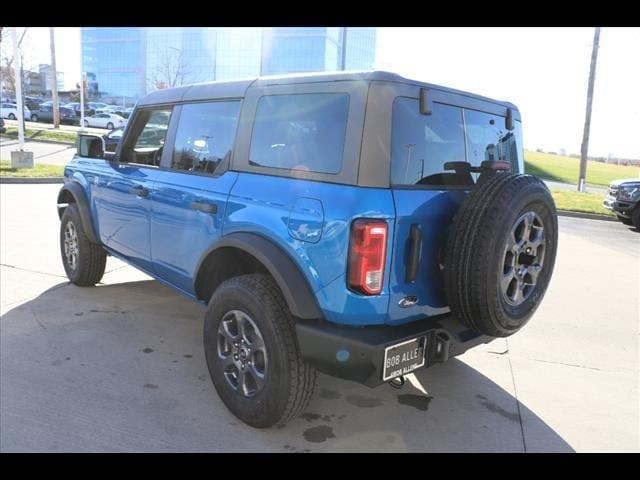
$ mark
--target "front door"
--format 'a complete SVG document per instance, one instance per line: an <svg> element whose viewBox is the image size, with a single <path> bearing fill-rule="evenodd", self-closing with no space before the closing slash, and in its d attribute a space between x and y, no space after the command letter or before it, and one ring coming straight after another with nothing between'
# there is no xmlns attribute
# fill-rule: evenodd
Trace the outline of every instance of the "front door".
<svg viewBox="0 0 640 480"><path fill-rule="evenodd" d="M137 112L118 157L107 165L97 180L98 186L95 206L101 241L109 248L145 270L151 271L149 230L151 209L151 199L171 114L171 106L158 109L142 109Z"/></svg>
<svg viewBox="0 0 640 480"><path fill-rule="evenodd" d="M151 254L154 271L158 276L188 293L193 293L193 283L200 258L205 251L221 236L227 198L238 174L228 170L241 104L239 100L234 99L186 104L175 108L171 129L172 152L164 152L162 168L155 179L151 219Z"/></svg>

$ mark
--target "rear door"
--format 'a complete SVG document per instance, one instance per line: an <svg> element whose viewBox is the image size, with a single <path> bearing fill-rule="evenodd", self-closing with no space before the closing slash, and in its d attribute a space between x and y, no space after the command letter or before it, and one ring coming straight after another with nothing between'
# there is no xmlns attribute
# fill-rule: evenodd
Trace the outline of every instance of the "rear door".
<svg viewBox="0 0 640 480"><path fill-rule="evenodd" d="M151 233L151 255L155 274L186 292L193 293L193 283L200 258L210 245L221 236L221 230L227 198L238 174L229 170L231 152L234 142L241 104L240 99L227 99L217 101L188 103L175 107L170 136L166 146L171 146L163 158L162 167L156 178L152 200Z"/></svg>
<svg viewBox="0 0 640 480"><path fill-rule="evenodd" d="M429 91L431 114L425 115L420 113L419 87L393 99L390 154L391 158L390 180L396 209L396 222L390 286L391 293L389 315L391 323L404 322L417 318L449 312L443 285L443 252L448 232L456 212L477 178L477 174L445 169L446 162L466 162L476 167L484 160L511 160L514 172L519 170L521 146L519 120L515 131L509 132L505 127L506 108L496 104L436 90Z"/></svg>

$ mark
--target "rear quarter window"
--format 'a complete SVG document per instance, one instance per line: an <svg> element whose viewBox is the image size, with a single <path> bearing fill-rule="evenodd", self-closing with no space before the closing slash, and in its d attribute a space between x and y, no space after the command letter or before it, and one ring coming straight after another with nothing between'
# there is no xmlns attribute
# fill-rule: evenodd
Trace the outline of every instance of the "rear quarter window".
<svg viewBox="0 0 640 480"><path fill-rule="evenodd" d="M281 169L296 170L320 173L335 174L341 172L349 106L349 95L345 93L318 93L313 94L271 95L261 97L258 103L251 139L249 161L251 165Z"/></svg>

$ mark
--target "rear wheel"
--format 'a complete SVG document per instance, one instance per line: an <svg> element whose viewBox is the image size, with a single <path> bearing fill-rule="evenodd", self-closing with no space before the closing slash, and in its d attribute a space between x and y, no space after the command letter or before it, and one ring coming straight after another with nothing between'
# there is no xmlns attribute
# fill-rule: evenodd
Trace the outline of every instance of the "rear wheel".
<svg viewBox="0 0 640 480"><path fill-rule="evenodd" d="M107 125L107 129L112 130L114 129L114 127L113 123L109 122Z"/></svg>
<svg viewBox="0 0 640 480"><path fill-rule="evenodd" d="M34 115L31 115L31 121L33 122L37 122L38 120L38 116L36 114L32 114Z"/></svg>
<svg viewBox="0 0 640 480"><path fill-rule="evenodd" d="M503 173L496 175L485 183L476 186L464 201L454 219L445 252L445 288L451 311L463 324L484 334L496 337L506 337L520 330L533 315L544 295L554 267L557 244L557 221L555 205L549 191L542 181L532 176Z"/></svg>
<svg viewBox="0 0 640 480"><path fill-rule="evenodd" d="M211 298L205 319L204 334L204 343L207 365L216 390L228 409L243 422L258 428L265 428L286 423L304 411L313 393L316 376L316 371L303 360L298 346L293 318L276 283L270 276L262 274L251 274L234 277L220 285Z"/></svg>
<svg viewBox="0 0 640 480"><path fill-rule="evenodd" d="M11 112L8 116L8 119L13 120L17 119L16 118L16 116L12 113Z"/></svg>
<svg viewBox="0 0 640 480"><path fill-rule="evenodd" d="M67 275L71 282L80 286L92 286L100 281L105 271L107 253L102 247L91 242L84 232L81 221L76 205L72 203L65 208L61 223L60 238L60 246L63 264Z"/></svg>
<svg viewBox="0 0 640 480"><path fill-rule="evenodd" d="M86 120L84 120L84 127L89 127L89 122Z"/></svg>

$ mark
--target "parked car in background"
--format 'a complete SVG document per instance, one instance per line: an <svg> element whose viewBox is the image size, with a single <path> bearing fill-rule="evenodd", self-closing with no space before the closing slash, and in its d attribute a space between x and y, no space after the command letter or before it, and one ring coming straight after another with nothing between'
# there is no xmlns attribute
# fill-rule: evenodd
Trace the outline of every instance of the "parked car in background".
<svg viewBox="0 0 640 480"><path fill-rule="evenodd" d="M34 122L53 122L53 106L42 104L39 109L31 112L30 120ZM77 116L72 109L64 107L59 107L60 122L63 123L74 124L78 122Z"/></svg>
<svg viewBox="0 0 640 480"><path fill-rule="evenodd" d="M2 134L6 132L6 129L4 119L0 117L0 134Z"/></svg>
<svg viewBox="0 0 640 480"><path fill-rule="evenodd" d="M603 203L604 207L612 211L623 224L633 226L640 232L640 178L617 180L610 183L609 189Z"/></svg>
<svg viewBox="0 0 640 480"><path fill-rule="evenodd" d="M99 113L89 117L85 117L84 122L84 127L91 127L106 128L111 130L118 127L123 127L126 123L126 119L116 114L104 113Z"/></svg>
<svg viewBox="0 0 640 480"><path fill-rule="evenodd" d="M88 107L96 113L107 113L106 110L108 110L110 106L108 104L99 102L88 102Z"/></svg>
<svg viewBox="0 0 640 480"><path fill-rule="evenodd" d="M27 97L29 96L25 97L25 106L31 110L31 111L36 110L37 110L44 101L43 99L34 97Z"/></svg>
<svg viewBox="0 0 640 480"><path fill-rule="evenodd" d="M0 103L0 117L15 120L18 118L18 109L16 104L12 103ZM30 119L31 113L29 109L25 105L24 110L24 116L25 120Z"/></svg>
<svg viewBox="0 0 640 480"><path fill-rule="evenodd" d="M73 109L75 112L77 117L80 118L81 116L81 112L80 103L76 102L72 102L65 105L64 104L65 107ZM90 116L95 114L96 113L93 109L89 108L88 107L87 109L88 105L85 105L84 111L84 115L86 116Z"/></svg>
<svg viewBox="0 0 640 480"><path fill-rule="evenodd" d="M105 157L108 158L110 154L115 154L116 148L122 137L123 132L125 128L117 128L102 136L105 142Z"/></svg>

